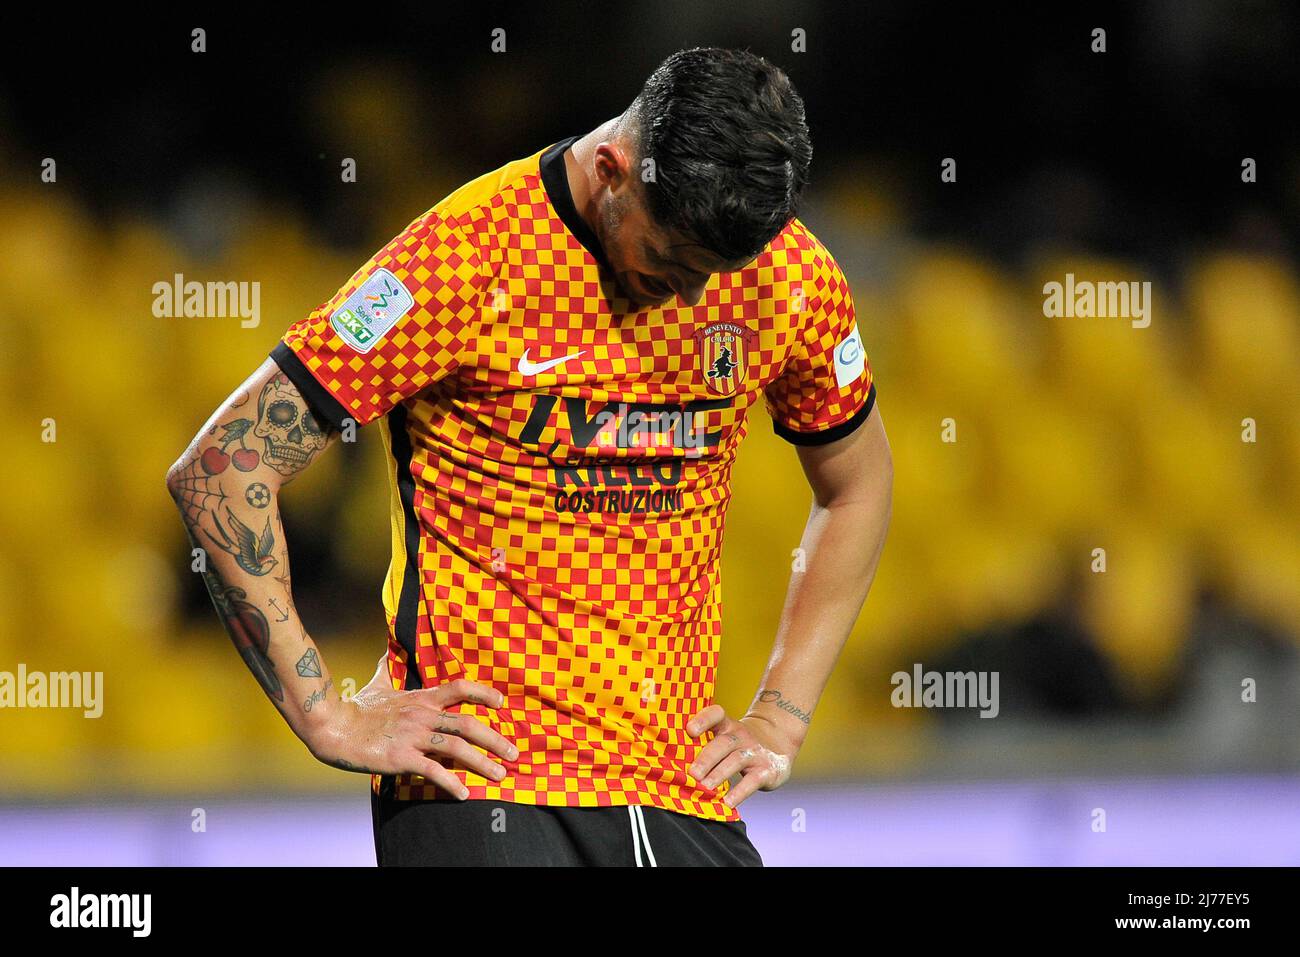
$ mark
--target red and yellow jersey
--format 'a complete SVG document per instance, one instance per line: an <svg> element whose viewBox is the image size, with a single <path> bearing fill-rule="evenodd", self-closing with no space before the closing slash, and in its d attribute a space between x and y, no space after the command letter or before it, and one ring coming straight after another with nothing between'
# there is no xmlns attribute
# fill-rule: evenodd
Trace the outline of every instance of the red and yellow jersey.
<svg viewBox="0 0 1300 957"><path fill-rule="evenodd" d="M732 467L752 404L764 399L779 434L797 444L815 444L846 435L868 418L875 394L846 281L829 253L797 219L791 222L747 268L712 276L699 304L636 308L614 286L597 242L574 208L563 166L569 140L468 183L418 218L352 276L337 294L291 327L271 355L322 416L336 427L380 421L390 466L394 553L383 593L390 633L388 666L395 688L428 687L462 677L497 688L507 699L500 710L462 705L520 748L501 783L456 768L473 799L579 807L644 804L718 821L740 816L686 772L704 741L689 737L685 723L713 700L721 633L720 558ZM400 799L434 799L436 790L419 777L399 776L393 793Z"/></svg>

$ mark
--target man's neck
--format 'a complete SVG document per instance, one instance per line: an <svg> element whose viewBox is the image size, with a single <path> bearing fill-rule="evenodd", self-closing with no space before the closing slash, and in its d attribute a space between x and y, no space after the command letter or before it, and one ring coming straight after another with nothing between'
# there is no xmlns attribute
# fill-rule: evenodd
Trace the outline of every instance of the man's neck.
<svg viewBox="0 0 1300 957"><path fill-rule="evenodd" d="M574 206L578 214L595 235L599 236L595 203L597 183L594 165L594 155L597 145L611 138L618 121L616 116L574 142L564 155L566 173Z"/></svg>

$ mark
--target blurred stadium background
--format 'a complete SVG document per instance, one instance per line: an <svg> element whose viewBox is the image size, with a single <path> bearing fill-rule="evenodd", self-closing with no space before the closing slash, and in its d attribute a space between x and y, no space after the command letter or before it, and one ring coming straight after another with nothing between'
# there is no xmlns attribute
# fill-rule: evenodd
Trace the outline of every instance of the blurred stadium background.
<svg viewBox="0 0 1300 957"><path fill-rule="evenodd" d="M52 48L9 39L0 72L0 298L7 493L0 496L0 670L103 671L105 711L0 710L0 863L373 863L365 779L318 766L266 702L221 631L197 577L162 476L210 411L267 353L285 327L327 296L400 227L463 181L617 114L663 55L686 45L746 45L786 68L804 96L817 152L805 221L832 249L851 280L897 465L894 520L878 579L817 716L791 785L744 805L753 838L770 863L1300 864L1300 329L1297 9L1283 2L1162 2L1067 14L926 10L898 0L858 8L761 0L727 9L681 2L566 9L397 9L364 27L217 21L79 24ZM385 645L378 597L390 547L380 441L367 431L303 475L285 497L297 605L336 675L365 683ZM718 700L743 710L762 671L809 500L795 457L758 413L737 470L725 552L726 635ZM892 708L890 675L913 667L1000 672L1001 714ZM1042 285L1065 276L1154 283L1153 323L1043 317ZM188 279L261 282L261 321L154 318L152 286L179 273ZM208 28L208 53L188 52L194 25ZM957 158L957 183L940 183L940 160ZM342 158L357 159L358 183L340 183ZM39 181L43 158L57 159L57 184ZM1259 182L1241 182L1242 158L1257 159ZM207 833L191 832L191 809L207 810ZM1096 26L1107 29L1107 53L1088 49ZM57 443L39 441L44 418L57 420ZM505 29L506 53L491 53L492 28ZM1092 831L1092 809L1107 809L1107 832ZM791 52L793 29L806 30L807 53ZM1106 549L1107 571L1092 573L1093 548ZM1243 680L1257 681L1258 701L1242 703ZM939 441L946 418L956 421L957 442ZM1245 418L1256 420L1258 441L1242 441Z"/></svg>

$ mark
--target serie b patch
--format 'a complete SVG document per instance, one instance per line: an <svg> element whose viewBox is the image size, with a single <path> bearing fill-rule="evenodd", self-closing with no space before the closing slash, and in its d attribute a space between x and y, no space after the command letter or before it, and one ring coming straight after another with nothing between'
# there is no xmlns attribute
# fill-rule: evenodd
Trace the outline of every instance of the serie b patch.
<svg viewBox="0 0 1300 957"><path fill-rule="evenodd" d="M745 327L729 322L715 322L695 332L698 346L700 370L710 391L720 395L730 395L739 390L745 379L747 358L747 341L753 334Z"/></svg>
<svg viewBox="0 0 1300 957"><path fill-rule="evenodd" d="M331 324L341 337L357 352L366 353L404 316L415 306L413 297L397 277L386 268L377 268L348 298L331 316Z"/></svg>

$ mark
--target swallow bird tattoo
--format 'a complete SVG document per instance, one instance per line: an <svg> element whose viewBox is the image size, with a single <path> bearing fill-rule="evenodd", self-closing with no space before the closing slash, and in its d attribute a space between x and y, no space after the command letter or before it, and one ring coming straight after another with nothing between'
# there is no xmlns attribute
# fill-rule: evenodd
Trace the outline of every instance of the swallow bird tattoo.
<svg viewBox="0 0 1300 957"><path fill-rule="evenodd" d="M213 514L214 524L221 538L220 542L205 530L207 536L217 548L235 557L238 565L244 570L256 576L266 576L278 565L278 561L271 555L275 542L269 517L260 536L240 520L227 505L225 525Z"/></svg>

